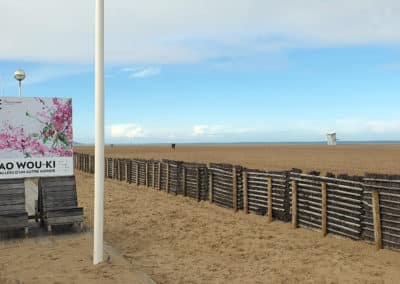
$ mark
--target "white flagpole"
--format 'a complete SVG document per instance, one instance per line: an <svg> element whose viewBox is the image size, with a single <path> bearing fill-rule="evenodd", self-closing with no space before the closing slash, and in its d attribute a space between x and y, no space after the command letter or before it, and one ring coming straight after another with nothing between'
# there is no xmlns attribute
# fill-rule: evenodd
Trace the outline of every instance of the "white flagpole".
<svg viewBox="0 0 400 284"><path fill-rule="evenodd" d="M94 211L94 236L93 259L93 263L97 264L103 261L104 256L103 249L103 237L104 215L104 0L96 0L95 29L95 182Z"/></svg>

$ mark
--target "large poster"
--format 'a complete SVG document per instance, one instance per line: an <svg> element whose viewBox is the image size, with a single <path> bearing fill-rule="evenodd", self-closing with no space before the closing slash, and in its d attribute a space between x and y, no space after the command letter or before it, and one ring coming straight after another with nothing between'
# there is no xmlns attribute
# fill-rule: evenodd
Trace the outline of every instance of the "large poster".
<svg viewBox="0 0 400 284"><path fill-rule="evenodd" d="M73 175L73 149L72 145L73 141L72 120L72 100L63 98L43 98L21 97L0 97L0 179L32 177L60 176Z"/></svg>

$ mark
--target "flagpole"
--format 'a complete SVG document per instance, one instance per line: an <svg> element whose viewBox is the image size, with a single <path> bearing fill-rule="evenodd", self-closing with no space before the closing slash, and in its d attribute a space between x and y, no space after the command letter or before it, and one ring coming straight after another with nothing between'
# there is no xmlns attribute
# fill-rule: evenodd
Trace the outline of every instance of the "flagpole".
<svg viewBox="0 0 400 284"><path fill-rule="evenodd" d="M103 261L104 256L103 239L104 213L104 0L96 0L95 25L95 171L94 214L94 235L93 258L93 263L97 264Z"/></svg>

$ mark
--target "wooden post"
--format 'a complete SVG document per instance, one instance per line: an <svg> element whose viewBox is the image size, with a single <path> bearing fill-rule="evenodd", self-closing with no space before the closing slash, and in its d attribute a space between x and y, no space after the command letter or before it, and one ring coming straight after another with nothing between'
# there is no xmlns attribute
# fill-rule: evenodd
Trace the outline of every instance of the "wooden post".
<svg viewBox="0 0 400 284"><path fill-rule="evenodd" d="M201 186L200 179L200 172L199 168L195 169L197 170L196 172L197 182L196 180L197 186L197 201L200 202L201 200L201 191L200 184Z"/></svg>
<svg viewBox="0 0 400 284"><path fill-rule="evenodd" d="M166 178L166 192L169 193L169 178L170 180L169 173L169 163L167 163Z"/></svg>
<svg viewBox="0 0 400 284"><path fill-rule="evenodd" d="M112 158L111 161L111 179L114 179L114 158Z"/></svg>
<svg viewBox="0 0 400 284"><path fill-rule="evenodd" d="M122 178L122 170L121 163L121 159L118 159L118 180L120 180L121 182Z"/></svg>
<svg viewBox="0 0 400 284"><path fill-rule="evenodd" d="M161 167L162 163L160 161L158 164L158 188L161 192Z"/></svg>
<svg viewBox="0 0 400 284"><path fill-rule="evenodd" d="M326 236L327 232L327 186L326 182L322 182L321 185L322 202L321 205L321 230L322 236Z"/></svg>
<svg viewBox="0 0 400 284"><path fill-rule="evenodd" d="M236 212L238 210L237 205L237 191L238 193L237 186L237 172L235 167L233 167L232 173L233 185L232 183L233 189L232 195L233 203L233 210Z"/></svg>
<svg viewBox="0 0 400 284"><path fill-rule="evenodd" d="M272 190L272 178L270 177L268 177L268 212L267 219L268 217L268 222L272 222L273 218L272 217L273 207Z"/></svg>
<svg viewBox="0 0 400 284"><path fill-rule="evenodd" d="M139 183L139 162L136 161L136 184L138 187Z"/></svg>
<svg viewBox="0 0 400 284"><path fill-rule="evenodd" d="M182 173L183 177L183 195L186 196L187 196L186 187L186 169L187 168L183 167L183 175Z"/></svg>
<svg viewBox="0 0 400 284"><path fill-rule="evenodd" d="M297 228L297 185L296 181L292 181L292 228L295 229Z"/></svg>
<svg viewBox="0 0 400 284"><path fill-rule="evenodd" d="M377 250L380 250L382 247L382 239L381 224L380 211L379 198L379 194L377 191L373 191L372 194L372 207L373 211L374 229L374 235L376 247Z"/></svg>
<svg viewBox="0 0 400 284"><path fill-rule="evenodd" d="M155 188L155 163L153 160L152 165L152 188Z"/></svg>
<svg viewBox="0 0 400 284"><path fill-rule="evenodd" d="M148 163L146 160L145 167L145 184L148 188L149 184L149 168Z"/></svg>
<svg viewBox="0 0 400 284"><path fill-rule="evenodd" d="M247 214L249 213L248 204L248 191L247 176L247 172L245 171L243 171L243 206L245 214Z"/></svg>
<svg viewBox="0 0 400 284"><path fill-rule="evenodd" d="M207 169L208 168L209 185L209 200L212 204L213 202L213 175L210 165L210 164L209 162Z"/></svg>
<svg viewBox="0 0 400 284"><path fill-rule="evenodd" d="M126 160L125 163L125 181L128 182L129 182L128 174L129 160Z"/></svg>

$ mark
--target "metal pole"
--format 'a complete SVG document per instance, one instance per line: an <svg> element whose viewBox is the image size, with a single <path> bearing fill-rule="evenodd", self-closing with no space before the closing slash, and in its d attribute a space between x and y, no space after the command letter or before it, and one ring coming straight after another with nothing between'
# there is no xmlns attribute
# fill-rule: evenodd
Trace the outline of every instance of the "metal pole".
<svg viewBox="0 0 400 284"><path fill-rule="evenodd" d="M19 82L19 95L21 98L21 81L17 81Z"/></svg>
<svg viewBox="0 0 400 284"><path fill-rule="evenodd" d="M103 261L104 256L103 251L103 236L104 214L104 0L96 0L95 31L95 186L94 209L94 236L93 259L93 263L97 264Z"/></svg>

